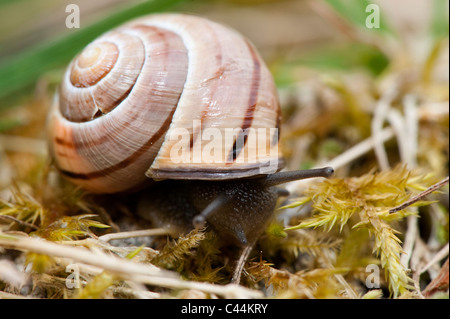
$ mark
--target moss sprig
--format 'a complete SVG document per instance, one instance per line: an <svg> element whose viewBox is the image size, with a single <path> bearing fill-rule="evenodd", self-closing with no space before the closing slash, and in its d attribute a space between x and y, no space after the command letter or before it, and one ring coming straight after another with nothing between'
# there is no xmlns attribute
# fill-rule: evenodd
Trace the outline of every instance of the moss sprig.
<svg viewBox="0 0 450 319"><path fill-rule="evenodd" d="M11 190L12 197L11 200L7 201L0 198L0 217L3 216L9 217L16 223L34 228L43 221L45 213L44 207L35 199L29 195L25 192L19 191L18 187L13 187Z"/></svg>
<svg viewBox="0 0 450 319"><path fill-rule="evenodd" d="M66 216L58 219L49 225L41 228L35 232L34 231L31 235L37 236L45 239L53 241L74 240L79 239L85 237L96 237L90 229L92 227L102 229L109 228L110 226L97 221L90 218L96 217L98 215L90 214L81 214L83 215L70 216Z"/></svg>
<svg viewBox="0 0 450 319"><path fill-rule="evenodd" d="M110 287L117 282L118 278L108 272L105 271L93 277L85 286L78 290L74 297L74 298L79 299L98 299L104 297L109 287Z"/></svg>
<svg viewBox="0 0 450 319"><path fill-rule="evenodd" d="M177 240L173 242L169 242L165 245L157 256L150 261L154 264L168 269L182 269L187 255L191 255L194 248L198 247L201 241L205 239L204 229L195 229L191 231L191 232L184 236L180 236Z"/></svg>
<svg viewBox="0 0 450 319"><path fill-rule="evenodd" d="M398 166L391 170L375 173L371 172L360 177L340 178L333 178L313 185L305 191L305 197L298 202L303 203L310 201L312 203L313 213L311 217L301 221L299 225L287 229L313 228L322 227L329 231L334 227L338 227L340 232L347 226L352 232L362 228L368 230L374 239L373 251L380 260L381 265L384 269L390 292L395 299L414 288L412 281L405 266L400 263L400 257L402 253L401 241L398 236L399 231L395 229L391 223L417 213L409 207L393 213L389 211L406 201L416 193L426 188L430 181L430 176L407 170L405 166ZM413 206L425 205L431 203L427 201L417 201Z"/></svg>

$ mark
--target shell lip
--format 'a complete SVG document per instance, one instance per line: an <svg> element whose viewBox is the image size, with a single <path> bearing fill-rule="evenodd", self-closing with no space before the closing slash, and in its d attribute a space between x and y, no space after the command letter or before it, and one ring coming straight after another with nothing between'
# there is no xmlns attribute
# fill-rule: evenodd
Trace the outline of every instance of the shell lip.
<svg viewBox="0 0 450 319"><path fill-rule="evenodd" d="M284 168L285 164L284 160L281 156L277 161L277 165L249 165L240 167L208 168L183 168L179 167L169 168L151 168L146 172L146 176L156 181L168 179L183 180L227 180L247 178L254 178L271 174L279 171Z"/></svg>

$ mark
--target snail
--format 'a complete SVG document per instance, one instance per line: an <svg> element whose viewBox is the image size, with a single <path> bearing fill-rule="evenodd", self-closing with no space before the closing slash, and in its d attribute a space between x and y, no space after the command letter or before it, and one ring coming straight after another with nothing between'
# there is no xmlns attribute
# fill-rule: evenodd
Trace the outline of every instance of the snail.
<svg viewBox="0 0 450 319"><path fill-rule="evenodd" d="M279 172L284 166L278 149L281 114L276 87L270 72L253 45L236 31L207 19L183 14L156 14L135 19L104 34L91 43L69 64L49 114L48 125L48 138L52 157L59 172L70 181L94 193L116 193L131 192L150 185L149 199L143 201L141 215L157 224L166 222L181 230L208 225L222 238L242 249L241 261L246 259L250 250L272 217L278 197L289 194L277 185L298 179L329 176L334 172L330 167L289 172ZM242 263L236 269L233 281L239 282Z"/></svg>

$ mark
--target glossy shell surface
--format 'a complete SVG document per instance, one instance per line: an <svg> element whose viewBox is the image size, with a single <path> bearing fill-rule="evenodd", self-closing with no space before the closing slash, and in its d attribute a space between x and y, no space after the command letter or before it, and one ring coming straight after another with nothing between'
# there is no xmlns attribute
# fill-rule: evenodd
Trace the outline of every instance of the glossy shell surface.
<svg viewBox="0 0 450 319"><path fill-rule="evenodd" d="M261 166L278 162L278 130L281 118L276 89L271 74L251 43L238 33L226 27L203 18L179 14L162 14L148 16L131 21L99 37L86 47L69 65L51 110L48 123L49 141L56 166L66 178L93 192L112 193L133 189L152 179L230 179L246 177L261 173Z"/></svg>

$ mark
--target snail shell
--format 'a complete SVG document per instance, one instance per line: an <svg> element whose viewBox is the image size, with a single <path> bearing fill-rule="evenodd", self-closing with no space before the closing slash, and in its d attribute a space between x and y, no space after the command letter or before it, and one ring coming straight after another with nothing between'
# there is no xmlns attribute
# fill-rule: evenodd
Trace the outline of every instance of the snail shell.
<svg viewBox="0 0 450 319"><path fill-rule="evenodd" d="M101 36L88 45L69 65L51 110L48 125L50 147L56 166L63 175L73 182L93 192L112 193L136 188L152 179L189 179L218 180L248 177L259 173L262 166L270 162L278 162L278 130L271 131L269 138L262 139L257 129L279 128L281 117L276 90L271 74L251 43L235 31L206 19L180 14L159 14L136 19ZM225 137L227 129L239 128L241 133L247 131L242 149L236 149L236 135L230 143L215 141L213 161L196 161L191 152L187 161L173 161L173 149L194 149L207 143L202 139L201 130L205 128L215 128ZM175 138L179 132L189 132L188 138ZM256 154L256 158L247 159L248 154Z"/></svg>

